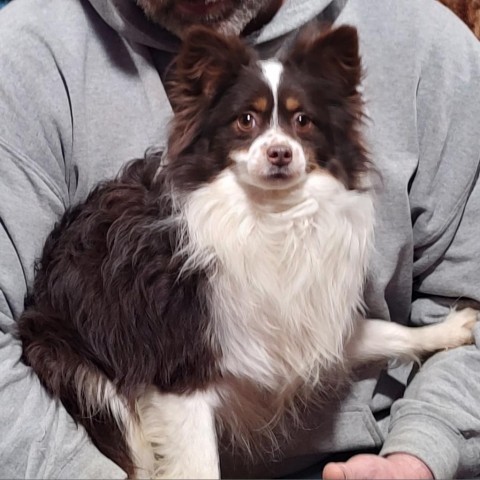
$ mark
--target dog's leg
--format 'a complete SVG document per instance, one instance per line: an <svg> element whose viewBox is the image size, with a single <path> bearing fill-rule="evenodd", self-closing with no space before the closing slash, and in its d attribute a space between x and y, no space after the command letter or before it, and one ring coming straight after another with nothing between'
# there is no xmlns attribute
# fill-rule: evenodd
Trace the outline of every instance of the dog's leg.
<svg viewBox="0 0 480 480"><path fill-rule="evenodd" d="M180 395L172 394L162 394L152 388L138 400L138 411L141 421L143 434L153 449L156 464L152 477L159 478L192 479L220 479L218 449L214 416L215 395L204 392L198 392Z"/></svg>
<svg viewBox="0 0 480 480"><path fill-rule="evenodd" d="M409 360L417 360L426 354L444 349L453 348L463 345L473 343L473 329L477 320L478 311L469 308L458 311L452 310L445 320L436 324L420 327L407 327L391 322L376 320L363 320L357 325L350 341L347 346L347 355L352 364L374 360L381 360L393 358L401 358Z"/></svg>
<svg viewBox="0 0 480 480"><path fill-rule="evenodd" d="M119 447L119 441L126 446L129 462L127 471L129 478L142 479L151 477L155 468L155 459L153 450L146 436L138 414L129 404L125 398L118 393L114 385L103 375L90 370L83 372L77 371L77 387L82 399L80 400L85 417L83 421L92 437L98 442L99 437L105 444L107 440L111 443L110 448L116 454ZM122 436L116 439L107 433L112 429L112 425L107 425L107 420L112 421ZM96 423L88 422L86 418L97 419Z"/></svg>

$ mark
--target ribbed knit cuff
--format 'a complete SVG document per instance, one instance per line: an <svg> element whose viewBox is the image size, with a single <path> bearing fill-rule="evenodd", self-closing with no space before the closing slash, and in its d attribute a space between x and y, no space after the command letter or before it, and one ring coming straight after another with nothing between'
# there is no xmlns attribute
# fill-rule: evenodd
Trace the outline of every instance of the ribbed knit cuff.
<svg viewBox="0 0 480 480"><path fill-rule="evenodd" d="M383 456L395 453L405 453L410 454L418 458L428 466L437 480L454 478L459 465L460 453L459 439L451 429L436 418L427 414L412 414L398 418L393 424L380 453Z"/></svg>

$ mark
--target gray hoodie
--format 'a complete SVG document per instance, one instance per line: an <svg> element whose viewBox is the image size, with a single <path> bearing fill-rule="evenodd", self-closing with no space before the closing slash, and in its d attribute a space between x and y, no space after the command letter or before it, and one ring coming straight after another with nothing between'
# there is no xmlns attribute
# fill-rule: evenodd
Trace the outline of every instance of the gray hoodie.
<svg viewBox="0 0 480 480"><path fill-rule="evenodd" d="M125 473L96 450L81 427L77 427L61 405L50 398L30 370L20 362L21 347L12 335L15 319L22 313L24 296L32 281L34 261L48 232L68 206L82 200L97 181L115 174L126 160L143 155L148 146L163 146L171 110L159 76L178 44L175 38L148 22L132 0L16 0L0 12L0 405L0 477L121 478ZM480 47L471 33L450 12L432 0L350 0L335 21L358 26L366 72L364 88L370 119L366 128L374 161L383 174L383 186L377 205L376 252L371 266L366 298L370 316L403 323L424 324L438 320L450 304L463 297L480 302L480 187L476 185L480 153ZM377 448L384 454L400 451L413 454L425 461L438 479L480 474L480 351L473 346L435 354L411 381L411 367L361 370L347 395L328 409L328 414L311 410L306 428L293 430L284 458L269 466L263 475L286 473L320 460L330 452ZM336 14L329 0L287 0L271 23L250 38L266 55L274 52L282 38L318 14Z"/></svg>

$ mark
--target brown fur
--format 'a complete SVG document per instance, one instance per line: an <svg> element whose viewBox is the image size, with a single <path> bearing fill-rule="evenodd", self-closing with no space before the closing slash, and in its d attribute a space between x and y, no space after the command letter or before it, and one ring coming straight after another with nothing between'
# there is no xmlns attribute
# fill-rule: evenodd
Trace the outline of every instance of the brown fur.
<svg viewBox="0 0 480 480"><path fill-rule="evenodd" d="M81 386L77 378L88 370L90 377L108 379L131 407L148 385L154 385L161 391L178 393L201 388L218 376L214 366L218 353L214 345L205 335L206 327L205 304L199 291L204 279L201 272L177 284L182 261L173 257L176 231L155 226L170 214L171 206L168 199L161 201L166 179L160 175L157 182L152 180L159 165L159 159L155 157L147 161L142 159L130 164L118 178L101 185L92 192L84 204L67 213L48 238L36 275L33 295L18 325L24 351L24 361L32 366L49 392L63 402L75 420L83 424L100 450L128 472L132 471L129 453L118 426L109 414L101 411L92 414L79 399Z"/></svg>
<svg viewBox="0 0 480 480"><path fill-rule="evenodd" d="M216 412L217 427L223 449L233 455L243 453L243 461L275 461L280 457L290 437L290 433L302 427L305 413L310 407L320 408L337 396L342 389L347 386L350 376L349 367L345 364L339 364L323 374L321 389L307 385L299 379L295 382L289 384L285 383L283 389L275 392L269 391L248 381L232 377L224 378L219 384L219 393L226 401Z"/></svg>
<svg viewBox="0 0 480 480"><path fill-rule="evenodd" d="M285 61L286 84L291 80L291 86L286 87L285 92L279 92L279 96L286 99L291 96L302 100L303 107L318 113L316 122L324 133L327 142L319 150L321 143L317 138L314 142L316 163L329 171L350 189L362 188L361 181L367 169L371 171L372 166L368 159L368 153L360 131L364 117L364 107L363 100L358 89L363 74L357 34L355 27L344 26L331 33L329 29L324 29L323 33L318 34L318 24L313 23L301 31L292 50ZM310 103L315 98L315 105ZM298 75L299 70L303 75Z"/></svg>
<svg viewBox="0 0 480 480"><path fill-rule="evenodd" d="M188 42L194 48L184 49L176 59L172 77L167 86L171 103L175 114L174 123L169 141L169 154L175 157L184 150L200 132L201 123L205 116L208 109L212 104L216 95L232 85L242 67L249 65L256 56L253 50L247 49L242 41L235 37L227 39L221 35L213 35L202 29L194 29L188 37Z"/></svg>

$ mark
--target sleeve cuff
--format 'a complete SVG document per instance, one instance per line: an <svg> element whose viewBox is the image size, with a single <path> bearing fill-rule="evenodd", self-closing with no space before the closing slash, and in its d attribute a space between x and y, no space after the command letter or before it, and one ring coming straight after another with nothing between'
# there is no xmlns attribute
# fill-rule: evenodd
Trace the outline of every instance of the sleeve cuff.
<svg viewBox="0 0 480 480"><path fill-rule="evenodd" d="M410 454L418 458L428 466L436 479L455 478L459 465L460 455L458 437L446 425L433 416L412 414L407 416L403 416L393 423L380 453L383 456L395 453L405 453Z"/></svg>

